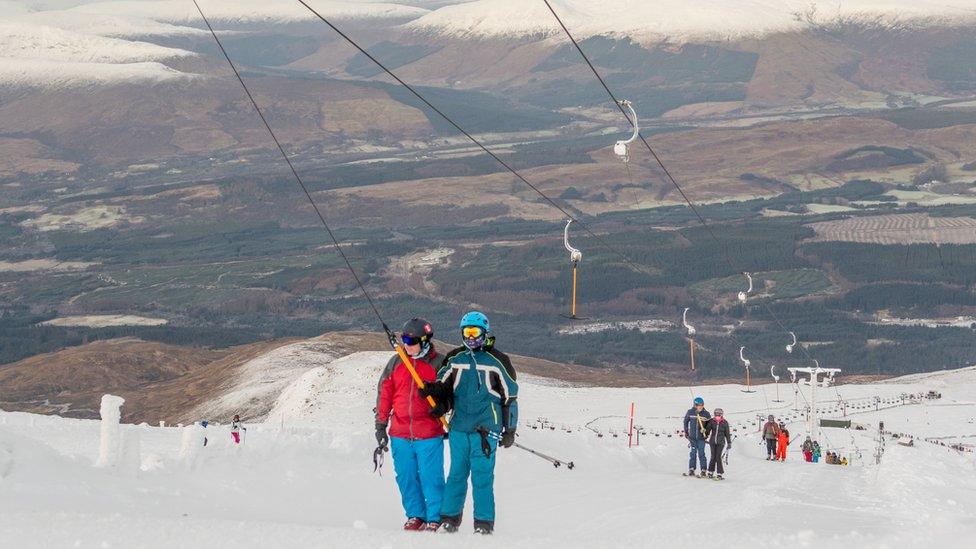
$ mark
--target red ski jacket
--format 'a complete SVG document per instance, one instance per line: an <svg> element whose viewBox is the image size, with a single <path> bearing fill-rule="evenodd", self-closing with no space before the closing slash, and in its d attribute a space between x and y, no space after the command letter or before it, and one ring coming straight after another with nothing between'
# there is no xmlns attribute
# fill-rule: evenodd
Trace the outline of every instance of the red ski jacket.
<svg viewBox="0 0 976 549"><path fill-rule="evenodd" d="M418 388L409 371L400 359L399 355L394 355L387 364L378 382L375 415L376 423L389 424L389 436L414 440L438 437L443 435L444 431L439 420L429 416L431 408L428 402L419 395ZM419 376L425 383L436 380L436 373L443 363L443 357L432 347L426 356L411 360Z"/></svg>

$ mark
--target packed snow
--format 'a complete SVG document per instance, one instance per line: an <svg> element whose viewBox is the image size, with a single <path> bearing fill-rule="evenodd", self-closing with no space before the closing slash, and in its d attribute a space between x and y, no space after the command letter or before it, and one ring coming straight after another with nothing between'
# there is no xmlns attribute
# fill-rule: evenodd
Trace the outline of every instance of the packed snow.
<svg viewBox="0 0 976 549"><path fill-rule="evenodd" d="M910 20L933 23L964 22L976 19L976 7L971 0L842 0L834 2L803 0L700 0L692 2L685 0L618 0L611 2L600 0L549 0L575 37L582 38L597 35L610 35L679 40L740 38L801 29L809 18L819 25L842 19L876 20L879 15L885 22L894 23ZM562 31L542 0L479 0L475 2L444 7L409 23L408 27L458 36L514 36L555 34Z"/></svg>
<svg viewBox="0 0 976 549"><path fill-rule="evenodd" d="M766 462L758 437L757 414L773 413L788 420L795 436L803 433L805 397L795 397L791 385L781 382L779 403L773 385L760 385L753 394L736 385L642 389L571 387L528 375L520 378L520 443L576 464L574 469L560 468L516 448L500 450L496 474L497 519L494 540L470 534L470 508L458 537L401 532L403 518L389 456L379 475L372 471L374 383L390 353L365 353L317 359L314 346L277 356L308 364L303 373L272 395L244 379L240 398L270 399L273 405L264 422L249 424L241 446L231 443L230 410L205 418L225 425L174 427L121 425L119 438L97 421L0 412L0 545L7 547L458 547L652 547L910 547L955 543L976 535L976 466L972 452L949 449L939 437L965 440L976 431L976 368L922 375L879 383L818 389L818 398L831 417L847 417L867 430L825 429L820 444L853 460L850 466L804 463L794 443L787 463ZM687 444L674 433L695 394L703 396L707 409L723 406L736 435L724 483L681 477L687 463ZM878 421L884 421L888 430L917 437L911 448L888 440L879 466L874 459ZM626 432L630 402L636 404L636 423L644 432L639 445L628 449ZM106 452L116 460L113 467L95 467L103 447L102 428L109 433ZM922 397L933 389L942 395L937 400Z"/></svg>

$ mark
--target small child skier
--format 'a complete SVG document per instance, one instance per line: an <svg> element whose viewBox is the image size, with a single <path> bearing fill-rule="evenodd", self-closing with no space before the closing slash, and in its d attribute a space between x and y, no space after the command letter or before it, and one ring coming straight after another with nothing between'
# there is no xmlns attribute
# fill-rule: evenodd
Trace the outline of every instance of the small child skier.
<svg viewBox="0 0 976 549"><path fill-rule="evenodd" d="M818 463L821 456L822 452L819 442L815 441L813 442L812 463Z"/></svg>
<svg viewBox="0 0 976 549"><path fill-rule="evenodd" d="M240 444L241 438L240 431L242 430L246 432L246 427L244 427L239 415L235 414L232 424L231 433L235 444Z"/></svg>

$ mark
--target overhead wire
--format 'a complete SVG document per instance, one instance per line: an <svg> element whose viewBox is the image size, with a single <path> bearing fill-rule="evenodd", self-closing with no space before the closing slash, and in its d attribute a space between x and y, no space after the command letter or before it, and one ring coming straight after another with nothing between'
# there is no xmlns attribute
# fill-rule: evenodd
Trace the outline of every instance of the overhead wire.
<svg viewBox="0 0 976 549"><path fill-rule="evenodd" d="M412 86L403 80L384 64L338 27L312 7L304 0L296 0L310 12L328 26L348 43L360 52L430 109L442 118L477 147L540 196L544 201L557 210L564 216L578 223L584 230L588 234L599 242L607 249L617 255L628 265L638 271L646 274L650 274L645 267L632 260L628 255L618 249L592 230L589 225L570 212L546 194L536 185L530 182L508 163L461 126L453 119L432 103Z"/></svg>
<svg viewBox="0 0 976 549"><path fill-rule="evenodd" d="M376 317L380 322L387 336L393 341L393 336L374 301L340 244L336 236L308 189L254 97L205 14L197 1L193 0L194 4L224 57L230 66L241 86L274 142L277 148L329 236L335 249L342 259L355 281Z"/></svg>
<svg viewBox="0 0 976 549"><path fill-rule="evenodd" d="M667 178L677 191L711 238L718 246L724 259L732 272L745 272L737 269L733 261L712 227L691 200L688 195L641 132L638 130L637 134L639 138ZM548 0L543 0L557 22L613 102L630 124L635 125L637 121L631 121L621 102L613 92ZM790 331L767 303L761 303L767 313L783 331L789 333ZM808 360L814 360L808 350L801 343L800 348Z"/></svg>

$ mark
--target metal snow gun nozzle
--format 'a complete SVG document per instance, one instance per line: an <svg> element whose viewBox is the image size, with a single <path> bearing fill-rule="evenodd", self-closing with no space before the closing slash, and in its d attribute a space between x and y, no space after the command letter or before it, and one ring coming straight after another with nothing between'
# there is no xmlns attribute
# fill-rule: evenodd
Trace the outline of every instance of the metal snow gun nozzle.
<svg viewBox="0 0 976 549"><path fill-rule="evenodd" d="M579 263L582 259L581 251L575 248L570 244L569 239L569 230L570 226L573 221L572 219L568 219L564 229L564 245L567 251L569 251L571 255L571 261L574 266Z"/></svg>
<svg viewBox="0 0 976 549"><path fill-rule="evenodd" d="M792 343L786 345L786 351L791 354L792 354L793 351L798 342L797 339L796 335L793 331L788 333L792 336Z"/></svg>
<svg viewBox="0 0 976 549"><path fill-rule="evenodd" d="M626 108L629 112L628 118L631 122L633 129L633 133L629 139L617 141L614 146L614 152L624 163L629 162L628 145L636 140L639 134L639 127L636 113L630 101L626 100L618 100L618 104L623 108Z"/></svg>
<svg viewBox="0 0 976 549"><path fill-rule="evenodd" d="M686 336L693 339L696 333L696 329L688 322L687 318L687 314L690 308L686 307L683 312L682 321L683 325L686 330Z"/></svg>
<svg viewBox="0 0 976 549"><path fill-rule="evenodd" d="M686 336L688 340L690 353L691 371L696 371L695 358L695 342L694 337L696 333L696 329L687 321L687 314L690 309L686 307L683 312L682 321L684 327L686 331Z"/></svg>
<svg viewBox="0 0 976 549"><path fill-rule="evenodd" d="M745 275L748 281L748 286L747 290L738 292L738 300L745 304L750 294L752 294L754 288L752 275L748 272L742 273Z"/></svg>

